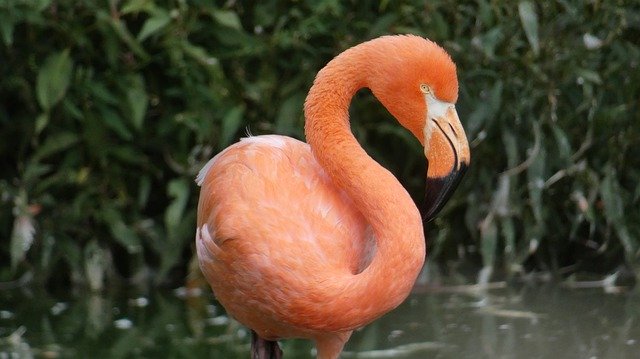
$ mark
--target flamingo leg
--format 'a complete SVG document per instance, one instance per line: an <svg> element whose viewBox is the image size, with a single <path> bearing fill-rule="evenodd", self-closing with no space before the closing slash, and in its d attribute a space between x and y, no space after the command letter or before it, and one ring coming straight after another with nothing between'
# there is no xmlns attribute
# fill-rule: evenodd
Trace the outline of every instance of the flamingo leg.
<svg viewBox="0 0 640 359"><path fill-rule="evenodd" d="M255 331L251 330L252 335L251 348L252 355L252 359L282 359L282 351L278 345L277 341L271 341L261 338Z"/></svg>

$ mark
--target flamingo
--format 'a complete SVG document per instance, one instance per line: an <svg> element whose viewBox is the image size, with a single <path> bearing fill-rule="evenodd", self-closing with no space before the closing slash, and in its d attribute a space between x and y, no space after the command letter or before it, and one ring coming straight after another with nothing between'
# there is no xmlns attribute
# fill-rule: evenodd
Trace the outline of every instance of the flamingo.
<svg viewBox="0 0 640 359"><path fill-rule="evenodd" d="M408 296L425 260L423 221L432 219L454 190L470 161L468 142L455 108L458 92L456 67L447 53L432 41L414 35L396 35L377 38L348 49L333 59L317 75L304 104L306 143L285 136L267 135L246 137L220 152L203 167L196 179L201 188L198 206L196 245L199 264L217 299L231 316L252 330L252 358L282 358L276 340L286 338L304 338L314 340L318 359L336 359L354 330L367 324L396 307ZM352 97L360 88L368 88L393 116L422 143L428 166L427 181L424 218L407 192L393 175L367 155L350 131L348 109Z"/></svg>

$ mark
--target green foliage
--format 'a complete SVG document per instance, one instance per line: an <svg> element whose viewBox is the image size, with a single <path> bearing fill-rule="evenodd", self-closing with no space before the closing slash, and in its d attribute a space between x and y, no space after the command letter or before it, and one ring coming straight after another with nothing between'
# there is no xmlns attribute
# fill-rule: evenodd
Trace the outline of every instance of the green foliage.
<svg viewBox="0 0 640 359"><path fill-rule="evenodd" d="M443 217L440 227L453 226L452 238L464 238L465 233L455 226L455 218L463 218L470 238L450 244L464 245L468 251L477 247L488 271L496 266L513 274L537 267L558 274L580 270L611 271L624 261L637 277L639 270L640 221L638 176L640 161L631 152L640 139L638 94L640 90L636 56L640 55L640 7L629 2L588 4L580 2L534 2L520 1L518 5L479 1L477 7L461 5L456 11L470 15L477 10L478 17L461 16L472 24L454 27L468 32L448 43L461 73L460 117L467 120L467 133L472 145L472 168L458 195L458 200Z"/></svg>
<svg viewBox="0 0 640 359"><path fill-rule="evenodd" d="M536 268L560 274L576 270L612 271L622 263L640 275L640 187L639 183L640 161L633 153L640 142L639 113L640 6L631 1L585 3L576 1L514 2L446 0L372 3L355 1L231 2L127 0L106 2L41 0L28 2L0 1L0 159L0 239L0 260L12 266L0 268L0 280L9 280L31 272L40 283L82 283L98 291L107 282L181 280L190 254L198 190L192 177L206 160L242 135L246 126L255 134L276 133L303 138L302 102L317 70L340 51L365 40L385 34L416 33L442 43L458 64L461 88L458 110L472 145L472 166L456 195L428 231L435 260L478 260L489 274L495 269L513 274ZM397 126L366 91L352 105L353 129L368 152L399 177L417 199L423 195L424 161L418 142Z"/></svg>

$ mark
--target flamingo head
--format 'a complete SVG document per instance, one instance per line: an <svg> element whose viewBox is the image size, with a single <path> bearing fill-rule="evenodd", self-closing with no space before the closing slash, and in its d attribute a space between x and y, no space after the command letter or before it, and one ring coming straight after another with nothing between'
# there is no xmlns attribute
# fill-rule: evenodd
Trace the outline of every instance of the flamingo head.
<svg viewBox="0 0 640 359"><path fill-rule="evenodd" d="M423 214L423 220L431 221L451 196L470 163L470 151L464 129L458 117L455 106L458 95L458 83L455 65L448 54L435 43L420 37L408 35L409 36L389 36L370 41L380 43L371 47L366 59L370 71L368 87L394 117L418 139L424 147L424 152L427 159L427 186Z"/></svg>

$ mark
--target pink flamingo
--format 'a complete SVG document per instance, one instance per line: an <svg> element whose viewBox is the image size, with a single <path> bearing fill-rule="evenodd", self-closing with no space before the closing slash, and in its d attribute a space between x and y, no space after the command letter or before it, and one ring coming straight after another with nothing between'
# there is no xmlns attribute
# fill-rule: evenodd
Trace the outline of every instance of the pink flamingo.
<svg viewBox="0 0 640 359"><path fill-rule="evenodd" d="M354 329L364 326L397 306L408 296L425 260L425 241L421 215L407 192L392 174L367 155L350 132L348 110L351 97L361 88L368 87L390 113L422 143L428 163L427 177L426 220L430 220L447 200L468 165L470 158L468 143L454 106L458 91L456 68L449 55L435 43L417 36L402 35L377 38L348 49L328 63L318 74L305 102L305 132L308 144L288 137L273 135L248 137L229 147L209 161L199 173L197 183L202 187L199 201L196 240L200 266L216 297L230 315L254 331L253 358L281 358L281 352L275 340L283 338L307 338L315 341L318 359L336 359Z"/></svg>

